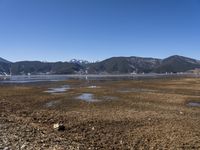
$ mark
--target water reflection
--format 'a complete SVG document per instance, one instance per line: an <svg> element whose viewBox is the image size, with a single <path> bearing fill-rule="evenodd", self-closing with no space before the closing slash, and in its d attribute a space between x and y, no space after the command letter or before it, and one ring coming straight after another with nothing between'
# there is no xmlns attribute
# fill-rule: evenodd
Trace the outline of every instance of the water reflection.
<svg viewBox="0 0 200 150"><path fill-rule="evenodd" d="M88 86L89 90L90 89L100 88L100 87L92 85L93 86Z"/></svg>
<svg viewBox="0 0 200 150"><path fill-rule="evenodd" d="M105 80L103 81L111 80L115 81L116 80L135 80L140 79L153 78L170 77L170 75L160 74L140 74L134 75L128 74L126 75L28 75L30 76L24 75L14 75L10 77L9 76L9 80L0 80L0 83L28 83L37 82L54 81L61 81L73 79L88 80Z"/></svg>
<svg viewBox="0 0 200 150"><path fill-rule="evenodd" d="M96 102L100 100L94 99L94 95L90 93L84 93L79 96L75 98L81 100L88 102Z"/></svg>
<svg viewBox="0 0 200 150"><path fill-rule="evenodd" d="M70 86L68 85L63 85L63 86L55 88L50 88L46 91L43 92L49 93L53 93L51 94L58 93L63 93L70 89Z"/></svg>

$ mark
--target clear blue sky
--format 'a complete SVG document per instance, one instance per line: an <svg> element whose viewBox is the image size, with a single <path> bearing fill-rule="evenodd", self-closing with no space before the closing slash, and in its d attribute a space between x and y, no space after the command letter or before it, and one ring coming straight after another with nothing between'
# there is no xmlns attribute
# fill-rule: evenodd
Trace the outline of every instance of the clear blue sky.
<svg viewBox="0 0 200 150"><path fill-rule="evenodd" d="M60 60L65 61L73 58L84 59L91 61L100 60L113 56L143 56L163 58L172 55L177 54L200 59L200 0L0 0L0 56L12 61L27 60L56 61Z"/></svg>

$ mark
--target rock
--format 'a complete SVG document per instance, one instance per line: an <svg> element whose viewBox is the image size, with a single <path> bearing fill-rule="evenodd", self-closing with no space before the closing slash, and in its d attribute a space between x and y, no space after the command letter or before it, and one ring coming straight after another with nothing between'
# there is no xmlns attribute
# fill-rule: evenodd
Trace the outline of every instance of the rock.
<svg viewBox="0 0 200 150"><path fill-rule="evenodd" d="M64 131L65 130L65 126L64 125L60 123L57 123L53 125L53 128L58 131Z"/></svg>
<svg viewBox="0 0 200 150"><path fill-rule="evenodd" d="M123 143L123 141L121 139L120 142L121 146Z"/></svg>
<svg viewBox="0 0 200 150"><path fill-rule="evenodd" d="M184 114L181 110L180 113L182 116Z"/></svg>
<svg viewBox="0 0 200 150"><path fill-rule="evenodd" d="M25 149L27 147L24 143L21 147L21 149Z"/></svg>

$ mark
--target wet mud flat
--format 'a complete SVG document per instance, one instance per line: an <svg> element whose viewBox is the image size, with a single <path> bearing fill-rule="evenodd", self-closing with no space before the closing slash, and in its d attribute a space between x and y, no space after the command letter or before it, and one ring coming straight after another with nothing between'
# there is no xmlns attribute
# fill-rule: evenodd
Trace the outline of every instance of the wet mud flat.
<svg viewBox="0 0 200 150"><path fill-rule="evenodd" d="M115 149L135 149L156 149L200 149L200 107L198 107L200 100L200 78L172 78L170 79L126 80L113 81L109 80L102 81L94 80L87 81L83 80L69 80L49 83L10 84L4 84L0 86L0 149L28 149L71 150L87 150L106 149L104 150ZM59 132L53 128L54 124L60 122L65 126L65 130ZM60 94L51 94L55 92Z"/></svg>

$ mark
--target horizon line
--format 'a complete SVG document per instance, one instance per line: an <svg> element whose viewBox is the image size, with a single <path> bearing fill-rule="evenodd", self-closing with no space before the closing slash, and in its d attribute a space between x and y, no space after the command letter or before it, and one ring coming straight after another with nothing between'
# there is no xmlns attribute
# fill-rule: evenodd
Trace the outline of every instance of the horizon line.
<svg viewBox="0 0 200 150"><path fill-rule="evenodd" d="M69 62L73 60L82 61L86 61L90 63L100 62L111 58L118 58L122 57L126 58L131 57L146 58L161 59L161 60L164 59L174 56L177 56L189 58L197 60L200 60L196 58L195 58L182 55L174 54L175 55L170 55L166 57L158 58L159 57L145 56L136 56L132 55L128 56L113 56L105 58L103 58L100 60L96 60L90 61L86 59L73 58L65 61L66 60L47 61L49 60L34 60L36 59L30 60L26 60L28 59L13 61L8 59L4 57L1 57L0 55L0 59L1 58L12 63L21 62L28 61L35 62L33 61L44 62L48 63L63 62Z"/></svg>

